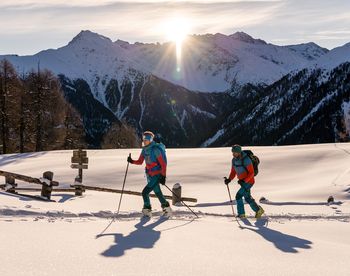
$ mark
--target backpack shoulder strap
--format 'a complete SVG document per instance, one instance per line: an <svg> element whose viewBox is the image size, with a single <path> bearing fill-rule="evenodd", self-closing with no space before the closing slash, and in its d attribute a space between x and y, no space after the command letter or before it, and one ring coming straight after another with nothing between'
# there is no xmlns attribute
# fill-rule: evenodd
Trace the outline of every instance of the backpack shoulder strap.
<svg viewBox="0 0 350 276"><path fill-rule="evenodd" d="M247 166L251 163L253 163L249 155L253 153L251 152L253 151L247 150L242 151L246 153L246 154L242 160L242 165L246 172L248 173L248 171ZM249 164L245 165L245 160L249 159L247 160L249 160Z"/></svg>

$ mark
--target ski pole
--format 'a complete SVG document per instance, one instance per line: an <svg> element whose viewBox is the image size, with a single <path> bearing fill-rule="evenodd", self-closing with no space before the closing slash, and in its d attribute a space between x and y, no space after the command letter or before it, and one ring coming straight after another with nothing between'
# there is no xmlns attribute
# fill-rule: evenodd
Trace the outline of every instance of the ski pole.
<svg viewBox="0 0 350 276"><path fill-rule="evenodd" d="M234 210L233 203L229 187L230 186L226 185L227 187L228 192L231 204L232 211L233 215L235 218L235 219L239 226L241 226L238 220L236 215L235 214Z"/></svg>
<svg viewBox="0 0 350 276"><path fill-rule="evenodd" d="M124 190L126 179L128 171L129 163L128 161L127 164L127 165L125 173L124 178L122 189L122 190L119 202L118 209L116 215L117 216L119 214L121 203ZM129 157L131 157L131 153L129 153Z"/></svg>
<svg viewBox="0 0 350 276"><path fill-rule="evenodd" d="M183 202L181 198L179 198L179 196L174 193L166 184L163 185L174 195L181 201L181 203L185 205L197 218L199 218L197 214L185 203Z"/></svg>
<svg viewBox="0 0 350 276"><path fill-rule="evenodd" d="M122 198L124 190L127 174L128 172L129 162L127 162L127 165L125 173L124 178L121 194L119 202L117 211L114 215L112 220L102 232L98 235L96 236L98 237L102 235L110 226L115 220L118 214L119 214ZM129 153L130 158L131 157L131 153Z"/></svg>

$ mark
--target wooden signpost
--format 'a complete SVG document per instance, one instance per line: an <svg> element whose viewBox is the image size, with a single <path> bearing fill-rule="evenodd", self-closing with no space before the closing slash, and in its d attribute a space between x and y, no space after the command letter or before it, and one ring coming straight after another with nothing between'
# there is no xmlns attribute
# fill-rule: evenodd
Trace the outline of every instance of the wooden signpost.
<svg viewBox="0 0 350 276"><path fill-rule="evenodd" d="M74 184L70 186L75 187L75 195L77 196L81 196L85 190L82 185L83 179L83 169L88 169L88 162L87 151L85 150L80 149L78 150L74 150L73 152L73 156L71 159L71 168L73 169L77 169L79 170L78 175L75 179Z"/></svg>

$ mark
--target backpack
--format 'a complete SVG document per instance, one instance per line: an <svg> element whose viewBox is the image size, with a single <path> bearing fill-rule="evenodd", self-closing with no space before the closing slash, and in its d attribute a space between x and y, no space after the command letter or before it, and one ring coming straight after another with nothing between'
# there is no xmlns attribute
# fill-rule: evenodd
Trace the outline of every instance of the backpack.
<svg viewBox="0 0 350 276"><path fill-rule="evenodd" d="M153 147L157 148L160 151L163 158L166 164L167 164L166 149L165 145L162 143L156 143L156 141ZM152 151L152 154L154 154L154 151Z"/></svg>
<svg viewBox="0 0 350 276"><path fill-rule="evenodd" d="M255 155L253 153L251 150L243 150L243 152L245 152L250 159L253 165L254 171L254 176L255 176L259 173L258 166L260 163L260 162L259 158ZM246 171L247 171L246 167L244 167Z"/></svg>

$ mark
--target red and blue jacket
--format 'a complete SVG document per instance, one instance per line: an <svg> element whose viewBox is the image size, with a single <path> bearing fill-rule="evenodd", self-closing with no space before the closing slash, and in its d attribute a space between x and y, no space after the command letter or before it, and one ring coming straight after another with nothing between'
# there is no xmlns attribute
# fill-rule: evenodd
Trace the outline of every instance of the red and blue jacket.
<svg viewBox="0 0 350 276"><path fill-rule="evenodd" d="M252 185L255 183L254 174L254 168L251 160L245 152L242 152L242 157L240 158L233 158L232 161L232 166L231 171L229 177L232 180L237 176L238 179L243 181Z"/></svg>
<svg viewBox="0 0 350 276"><path fill-rule="evenodd" d="M167 164L162 155L160 150L156 144L157 143L153 142L147 146L143 148L138 160L134 160L130 163L140 165L145 161L146 165L146 169L145 167L146 173L150 176L154 176L160 174L164 176L166 176L166 172Z"/></svg>

